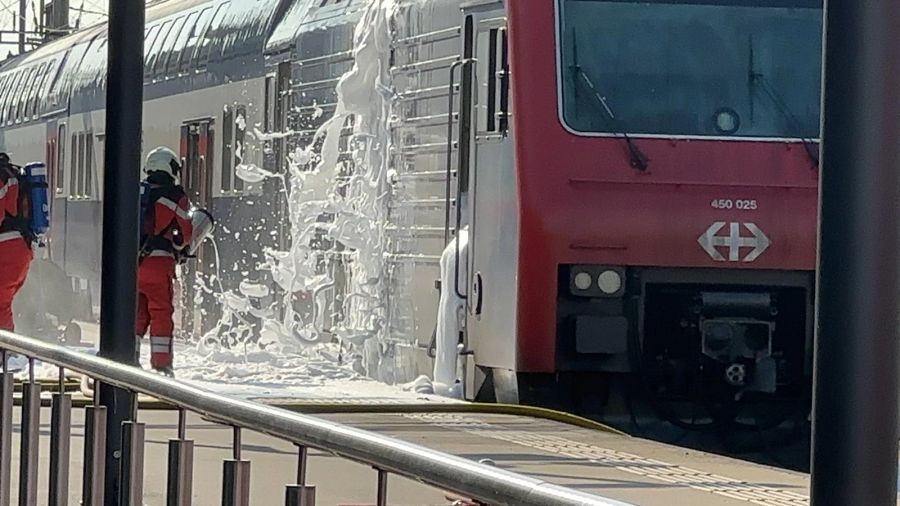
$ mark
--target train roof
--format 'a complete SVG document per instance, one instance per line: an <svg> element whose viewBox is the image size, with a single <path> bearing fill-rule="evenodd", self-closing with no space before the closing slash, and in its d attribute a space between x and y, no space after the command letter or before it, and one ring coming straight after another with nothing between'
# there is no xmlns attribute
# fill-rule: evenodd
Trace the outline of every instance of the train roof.
<svg viewBox="0 0 900 506"><path fill-rule="evenodd" d="M265 74L265 55L296 48L304 33L346 24L356 20L366 3L360 0L165 0L147 6L145 34L145 96L149 99L191 89L197 89ZM0 126L36 121L45 116L67 110L72 114L101 107L105 93L107 61L107 23L100 23L48 43L28 53L11 58L0 65Z"/></svg>
<svg viewBox="0 0 900 506"><path fill-rule="evenodd" d="M266 54L275 54L291 49L299 40L302 33L314 30L329 28L355 20L362 11L365 5L365 1L357 0L346 1L338 0L293 0L268 39L265 49Z"/></svg>

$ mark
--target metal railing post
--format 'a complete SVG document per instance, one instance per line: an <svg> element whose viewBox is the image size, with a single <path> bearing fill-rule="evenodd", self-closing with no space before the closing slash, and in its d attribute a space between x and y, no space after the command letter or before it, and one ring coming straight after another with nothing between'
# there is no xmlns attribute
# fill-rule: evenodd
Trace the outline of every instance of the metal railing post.
<svg viewBox="0 0 900 506"><path fill-rule="evenodd" d="M388 476L387 472L381 469L377 469L378 474L377 475L378 484L377 485L377 506L387 506Z"/></svg>
<svg viewBox="0 0 900 506"><path fill-rule="evenodd" d="M106 406L93 405L85 407L85 429L82 506L103 506L105 494L106 446L107 416ZM95 396L98 395L100 384L95 380L94 388Z"/></svg>
<svg viewBox="0 0 900 506"><path fill-rule="evenodd" d="M249 506L250 486L250 474L251 466L249 461L241 460L241 429L238 427L233 427L233 459L224 461L223 466L223 481L222 506Z"/></svg>
<svg viewBox="0 0 900 506"><path fill-rule="evenodd" d="M306 484L306 480L308 459L308 448L302 445L298 445L298 458L297 481L297 485L287 485L286 489L285 502L285 506L315 506L316 498L316 490L315 486L310 486Z"/></svg>
<svg viewBox="0 0 900 506"><path fill-rule="evenodd" d="M53 394L52 399L51 417L49 483L49 506L68 506L71 425L72 398L64 391L64 370L60 367L59 393Z"/></svg>
<svg viewBox="0 0 900 506"><path fill-rule="evenodd" d="M143 506L143 472L144 458L145 424L132 420L123 423L122 428L120 467L119 472L119 500L117 504L121 506Z"/></svg>
<svg viewBox="0 0 900 506"><path fill-rule="evenodd" d="M37 506L37 480L39 457L40 415L41 405L41 386L34 380L34 360L29 358L29 381L24 383L22 387L22 408L19 481L19 498L18 505L23 506Z"/></svg>
<svg viewBox="0 0 900 506"><path fill-rule="evenodd" d="M0 354L0 359L4 371L0 377L0 506L9 506L11 499L11 484L12 434L14 379L12 373L6 372L7 358L7 353L4 349Z"/></svg>
<svg viewBox="0 0 900 506"><path fill-rule="evenodd" d="M168 468L167 491L167 506L190 506L192 502L192 474L194 441L186 439L186 412L181 408L179 412L178 431L177 439L170 439L168 443Z"/></svg>

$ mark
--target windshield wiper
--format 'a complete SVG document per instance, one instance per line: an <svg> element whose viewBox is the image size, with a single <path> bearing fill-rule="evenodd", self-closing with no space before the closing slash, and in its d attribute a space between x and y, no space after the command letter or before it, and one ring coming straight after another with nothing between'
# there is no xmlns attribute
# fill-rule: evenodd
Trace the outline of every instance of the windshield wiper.
<svg viewBox="0 0 900 506"><path fill-rule="evenodd" d="M751 106L753 97L753 89L760 88L769 99L783 119L792 124L799 134L803 128L802 124L787 104L782 96L766 77L764 73L755 71L753 39L751 35L750 40L749 56L750 60L748 68L748 82L751 92ZM800 136L800 138L808 157L812 164L818 169L820 164L818 152L814 142L806 137Z"/></svg>
<svg viewBox="0 0 900 506"><path fill-rule="evenodd" d="M597 89L588 75L581 67L578 63L577 54L577 46L573 35L573 57L574 63L570 68L576 75L576 81L584 83L588 88L597 102L600 106L608 120L620 124L618 128L606 121L607 127L617 136L624 141L627 152L629 156L631 167L638 170L643 171L647 170L649 159L631 138L622 126L622 122L618 119L610 107L606 99Z"/></svg>

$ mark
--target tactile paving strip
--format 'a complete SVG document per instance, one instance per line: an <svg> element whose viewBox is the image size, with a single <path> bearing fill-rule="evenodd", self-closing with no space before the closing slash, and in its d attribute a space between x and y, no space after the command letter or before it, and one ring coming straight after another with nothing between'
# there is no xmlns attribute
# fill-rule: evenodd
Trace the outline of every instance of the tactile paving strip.
<svg viewBox="0 0 900 506"><path fill-rule="evenodd" d="M468 416L440 413L403 414L408 418L430 424L462 431L556 454L587 461L671 484L680 485L761 506L809 506L808 497L798 493L701 471L623 452L603 448L555 436L508 429L487 423Z"/></svg>

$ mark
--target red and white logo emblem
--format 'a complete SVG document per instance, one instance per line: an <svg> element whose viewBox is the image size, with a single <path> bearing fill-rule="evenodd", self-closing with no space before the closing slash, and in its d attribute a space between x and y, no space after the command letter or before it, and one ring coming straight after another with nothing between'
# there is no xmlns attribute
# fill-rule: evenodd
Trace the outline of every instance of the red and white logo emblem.
<svg viewBox="0 0 900 506"><path fill-rule="evenodd" d="M753 262L768 249L771 243L769 239L755 223L726 222L715 222L698 238L698 242L714 261L743 262ZM728 234L719 234L728 225ZM749 232L750 236L742 235L744 230Z"/></svg>

